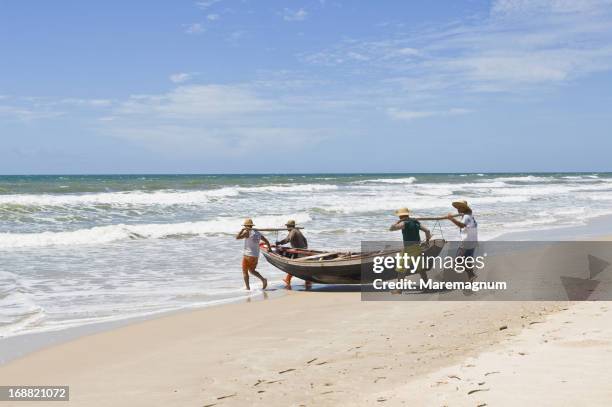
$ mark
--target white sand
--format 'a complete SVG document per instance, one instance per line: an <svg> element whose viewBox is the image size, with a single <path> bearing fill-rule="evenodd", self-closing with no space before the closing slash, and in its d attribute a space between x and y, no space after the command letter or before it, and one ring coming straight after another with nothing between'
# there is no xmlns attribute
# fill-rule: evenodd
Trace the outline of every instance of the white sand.
<svg viewBox="0 0 612 407"><path fill-rule="evenodd" d="M404 401L419 405L452 406L532 406L612 406L612 315L610 302L582 302L571 306L568 310L550 316L539 323L535 321L518 336L509 338L497 349L427 375L389 393L379 395L388 399L388 405L397 405Z"/></svg>

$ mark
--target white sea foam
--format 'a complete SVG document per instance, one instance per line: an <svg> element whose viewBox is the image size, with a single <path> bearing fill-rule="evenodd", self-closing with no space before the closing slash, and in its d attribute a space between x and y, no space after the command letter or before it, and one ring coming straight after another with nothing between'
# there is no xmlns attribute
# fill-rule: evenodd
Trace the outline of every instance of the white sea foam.
<svg viewBox="0 0 612 407"><path fill-rule="evenodd" d="M377 179L365 180L355 181L355 183L360 184L378 183L389 184L411 184L415 182L416 181L416 177L408 177L406 178L381 178Z"/></svg>
<svg viewBox="0 0 612 407"><path fill-rule="evenodd" d="M109 243L115 241L141 239L157 239L175 236L221 234L232 234L238 232L244 218L218 218L214 220L165 224L116 224L62 232L22 233L0 233L0 249L28 247L34 247L64 245L92 245ZM299 223L305 223L311 219L307 213L296 213L279 216L261 216L255 217L256 227L264 228L269 227L278 227L286 222L289 218L294 219Z"/></svg>
<svg viewBox="0 0 612 407"><path fill-rule="evenodd" d="M289 184L285 185L275 185L251 187L225 187L216 189L192 191L178 190L163 190L151 192L141 191L113 192L82 194L20 194L0 195L0 205L45 206L87 205L201 205L219 199L235 197L242 193L248 194L259 193L302 193L334 190L339 188L335 185L321 184Z"/></svg>
<svg viewBox="0 0 612 407"><path fill-rule="evenodd" d="M555 180L555 179L551 177L546 177L529 175L527 176L521 176L499 177L491 177L497 181L512 182L551 182Z"/></svg>

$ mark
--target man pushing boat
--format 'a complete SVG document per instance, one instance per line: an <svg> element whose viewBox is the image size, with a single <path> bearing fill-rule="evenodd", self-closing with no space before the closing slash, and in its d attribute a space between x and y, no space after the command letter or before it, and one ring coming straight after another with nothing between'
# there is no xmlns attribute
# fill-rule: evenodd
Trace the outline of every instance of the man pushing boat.
<svg viewBox="0 0 612 407"><path fill-rule="evenodd" d="M288 220L285 225L289 232L287 236L283 239L276 242L277 246L285 244L290 243L291 247L295 249L307 249L308 245L307 240L303 234L296 226L295 220ZM293 276L287 273L285 279L283 280L288 288L292 287L291 286L291 280ZM305 281L306 288L311 288L312 283L308 281ZM293 254L288 257L297 257L297 254Z"/></svg>
<svg viewBox="0 0 612 407"><path fill-rule="evenodd" d="M465 200L452 202L452 206L457 210L458 214L449 213L446 217L460 229L461 243L456 256L458 257L473 258L478 244L478 225L473 215L472 209ZM466 269L468 278L471 281L475 279L476 275L472 268ZM454 218L458 216L462 217L460 221Z"/></svg>
<svg viewBox="0 0 612 407"><path fill-rule="evenodd" d="M270 243L259 231L253 228L254 224L251 218L247 218L244 222L242 230L237 234L236 239L245 239L242 263L242 268L245 285L247 290L250 290L249 273L251 273L262 281L262 288L266 290L267 284L267 280L260 273L256 271L260 250L259 242L262 241L270 248Z"/></svg>
<svg viewBox="0 0 612 407"><path fill-rule="evenodd" d="M400 218L389 229L390 231L401 230L404 244L403 254L407 254L411 258L415 258L421 256L422 252L420 244L421 240L420 231L424 231L427 243L431 238L431 233L429 229L425 227L416 219L410 217L410 210L407 208L401 208L394 213ZM427 281L428 279L426 271L424 271L421 263L419 262L415 270L409 270L412 272L418 272L423 281ZM405 278L406 269L398 266L397 270L399 279Z"/></svg>

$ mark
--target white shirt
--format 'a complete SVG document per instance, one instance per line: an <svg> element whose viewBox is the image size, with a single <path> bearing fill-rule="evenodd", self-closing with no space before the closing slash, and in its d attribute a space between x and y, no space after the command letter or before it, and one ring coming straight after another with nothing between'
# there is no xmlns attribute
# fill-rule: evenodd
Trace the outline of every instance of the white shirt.
<svg viewBox="0 0 612 407"><path fill-rule="evenodd" d="M464 214L462 218L462 222L466 227L460 229L460 233L462 242L462 247L466 249L471 249L477 247L478 236L477 227L477 223L472 215L468 214Z"/></svg>
<svg viewBox="0 0 612 407"><path fill-rule="evenodd" d="M244 256L259 257L260 250L259 243L261 239L261 233L255 229L251 229L249 233L249 237L245 238L244 251Z"/></svg>

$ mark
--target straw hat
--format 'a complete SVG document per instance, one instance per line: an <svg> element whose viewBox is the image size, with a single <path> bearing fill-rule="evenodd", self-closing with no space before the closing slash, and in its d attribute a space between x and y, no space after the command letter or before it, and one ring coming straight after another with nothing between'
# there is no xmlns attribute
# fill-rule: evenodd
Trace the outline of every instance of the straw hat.
<svg viewBox="0 0 612 407"><path fill-rule="evenodd" d="M471 209L467 202L468 201L462 200L458 201L456 201L452 203L452 206L459 210L467 211L471 211Z"/></svg>
<svg viewBox="0 0 612 407"><path fill-rule="evenodd" d="M286 224L285 225L285 226L290 227L295 227L296 225L296 224L295 220L291 220L293 219L289 220L288 220Z"/></svg>
<svg viewBox="0 0 612 407"><path fill-rule="evenodd" d="M243 224L243 226L250 226L250 227L254 226L253 220L250 218L246 218Z"/></svg>
<svg viewBox="0 0 612 407"><path fill-rule="evenodd" d="M408 216L410 215L410 211L409 209L404 207L405 208L401 208L395 211L395 214L400 217L404 216Z"/></svg>

